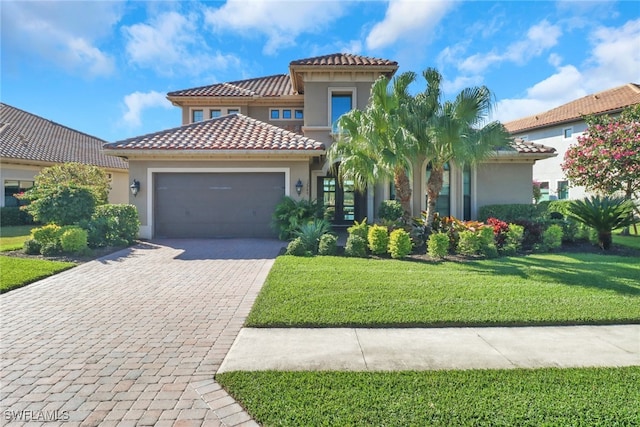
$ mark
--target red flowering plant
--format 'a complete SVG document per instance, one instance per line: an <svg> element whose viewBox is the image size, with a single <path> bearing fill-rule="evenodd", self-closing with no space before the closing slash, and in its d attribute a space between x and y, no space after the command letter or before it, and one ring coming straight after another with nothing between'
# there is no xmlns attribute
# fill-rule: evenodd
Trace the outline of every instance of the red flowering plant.
<svg viewBox="0 0 640 427"><path fill-rule="evenodd" d="M492 226L493 228L496 246L499 248L503 247L506 241L506 233L508 232L509 226L506 222L492 217L487 219L487 225Z"/></svg>

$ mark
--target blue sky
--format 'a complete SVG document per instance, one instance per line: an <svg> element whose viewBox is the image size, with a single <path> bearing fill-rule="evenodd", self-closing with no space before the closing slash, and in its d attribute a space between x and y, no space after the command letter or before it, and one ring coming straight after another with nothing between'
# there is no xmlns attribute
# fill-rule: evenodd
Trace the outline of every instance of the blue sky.
<svg viewBox="0 0 640 427"><path fill-rule="evenodd" d="M585 95L631 82L640 83L640 3L633 1L390 1L291 1L267 0L187 1L1 1L1 100L6 103L110 142L180 125L180 110L165 99L166 92L226 81L285 73L291 60L338 52L347 52L399 61L400 72L436 67L443 73L445 94L452 97L464 87L486 84L496 97L495 118L504 121L538 113ZM421 90L421 81L413 90Z"/></svg>

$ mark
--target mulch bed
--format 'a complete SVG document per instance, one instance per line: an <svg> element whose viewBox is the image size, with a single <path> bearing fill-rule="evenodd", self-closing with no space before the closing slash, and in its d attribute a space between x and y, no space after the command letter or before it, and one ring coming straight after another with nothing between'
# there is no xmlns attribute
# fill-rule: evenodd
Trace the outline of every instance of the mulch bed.
<svg viewBox="0 0 640 427"><path fill-rule="evenodd" d="M85 263L110 254L125 248L126 247L106 247L100 248L92 249L90 254L84 256L68 254L61 254L54 256L33 255L29 255L23 252L23 250L6 251L0 252L1 256L6 256L31 259L36 259L52 261L72 262L78 264Z"/></svg>

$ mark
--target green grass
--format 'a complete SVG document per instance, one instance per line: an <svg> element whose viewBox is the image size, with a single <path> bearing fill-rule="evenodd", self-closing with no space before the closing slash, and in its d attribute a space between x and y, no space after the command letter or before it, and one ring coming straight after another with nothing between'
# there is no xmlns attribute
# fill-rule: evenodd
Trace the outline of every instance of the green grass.
<svg viewBox="0 0 640 427"><path fill-rule="evenodd" d="M635 323L640 320L640 262L637 258L596 254L566 253L562 254L544 254L467 262L445 262L437 263L331 257L308 258L285 256L278 258L246 322L250 327L333 327L348 326L371 327L398 326L471 326Z"/></svg>
<svg viewBox="0 0 640 427"><path fill-rule="evenodd" d="M3 293L57 273L75 266L75 263L20 258L4 256L0 256L0 293Z"/></svg>
<svg viewBox="0 0 640 427"><path fill-rule="evenodd" d="M32 225L26 225L22 226L9 226L0 228L0 251L8 251L21 249L23 247L24 241L28 239L32 228L37 227Z"/></svg>
<svg viewBox="0 0 640 427"><path fill-rule="evenodd" d="M216 375L216 379L263 426L477 426L481 425L502 426L631 426L640 423L640 367L624 368L594 368L564 369L397 372L231 372Z"/></svg>
<svg viewBox="0 0 640 427"><path fill-rule="evenodd" d="M616 245L624 246L640 250L640 236L636 235L632 235L624 236L616 234L613 234L612 239L613 237L613 243Z"/></svg>

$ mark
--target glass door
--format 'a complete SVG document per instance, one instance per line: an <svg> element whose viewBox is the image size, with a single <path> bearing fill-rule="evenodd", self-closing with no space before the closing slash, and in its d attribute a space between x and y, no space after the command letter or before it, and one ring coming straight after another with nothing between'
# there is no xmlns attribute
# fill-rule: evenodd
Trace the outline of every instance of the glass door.
<svg viewBox="0 0 640 427"><path fill-rule="evenodd" d="M364 216L362 211L365 204L363 195L355 190L354 181L345 180L341 186L336 177L328 176L324 177L319 177L317 182L319 192L318 197L323 204L326 210L328 219L333 223L337 225L351 225L354 220L361 220Z"/></svg>

